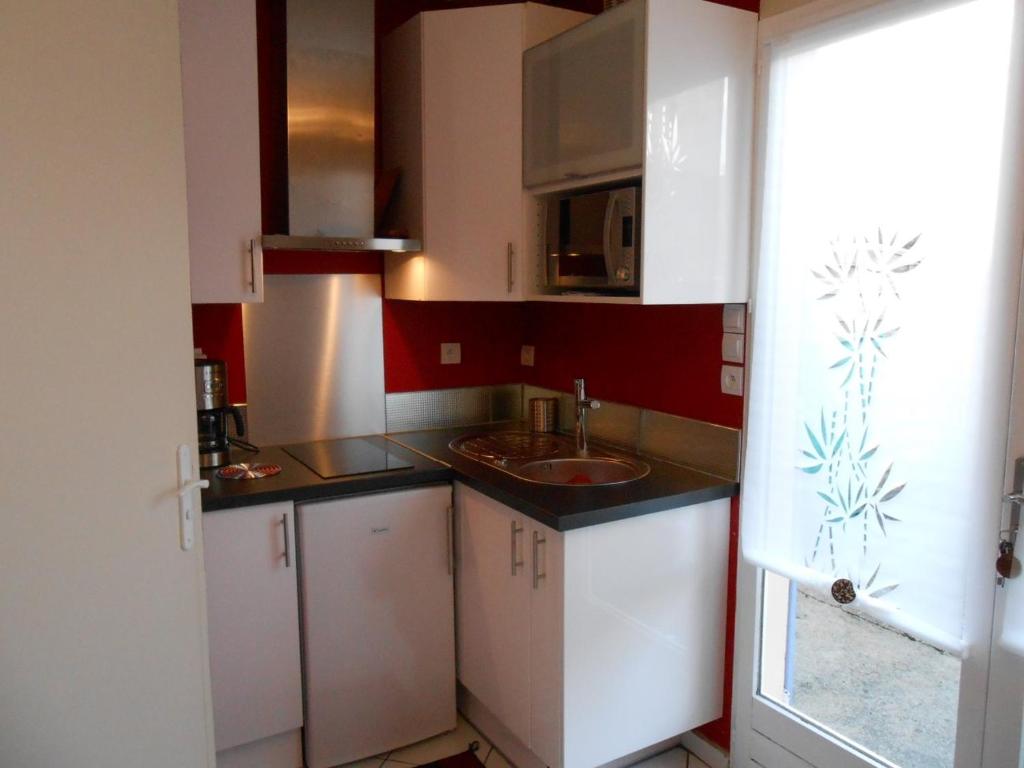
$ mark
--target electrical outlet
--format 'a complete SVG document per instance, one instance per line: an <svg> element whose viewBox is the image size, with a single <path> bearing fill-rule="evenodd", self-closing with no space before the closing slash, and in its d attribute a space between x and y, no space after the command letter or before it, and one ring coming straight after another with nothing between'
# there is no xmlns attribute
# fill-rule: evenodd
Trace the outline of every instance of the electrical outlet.
<svg viewBox="0 0 1024 768"><path fill-rule="evenodd" d="M744 369L737 366L723 365L721 369L721 391L726 394L738 396L742 396L743 392L743 387Z"/></svg>
<svg viewBox="0 0 1024 768"><path fill-rule="evenodd" d="M722 359L727 362L742 363L744 358L744 335L735 333L723 333L722 346Z"/></svg>
<svg viewBox="0 0 1024 768"><path fill-rule="evenodd" d="M743 304L726 304L723 308L723 331L731 333L744 333L745 329L746 306Z"/></svg>
<svg viewBox="0 0 1024 768"><path fill-rule="evenodd" d="M441 364L461 364L461 343L455 343L441 343L440 360Z"/></svg>
<svg viewBox="0 0 1024 768"><path fill-rule="evenodd" d="M531 345L522 345L521 350L521 366L534 366L535 356L535 347Z"/></svg>

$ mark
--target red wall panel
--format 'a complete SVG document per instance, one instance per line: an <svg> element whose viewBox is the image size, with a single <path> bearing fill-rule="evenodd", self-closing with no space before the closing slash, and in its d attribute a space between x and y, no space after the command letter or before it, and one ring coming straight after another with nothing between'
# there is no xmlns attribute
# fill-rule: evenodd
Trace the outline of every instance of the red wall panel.
<svg viewBox="0 0 1024 768"><path fill-rule="evenodd" d="M453 302L416 302L386 300L384 304L385 387L387 392L396 392L522 382L524 369L519 365L519 354L523 336L525 306L517 303ZM457 365L440 365L440 346L441 342L460 342L462 363Z"/></svg>
<svg viewBox="0 0 1024 768"><path fill-rule="evenodd" d="M653 306L537 303L529 305L524 343L536 346L535 368L525 368L527 383L571 392L573 378L586 377L589 393L597 398L634 405L736 428L741 427L743 407L741 398L720 393L722 325L722 305Z"/></svg>
<svg viewBox="0 0 1024 768"><path fill-rule="evenodd" d="M228 375L228 397L230 402L237 403L246 401L246 379L245 374L241 304L193 304L192 309L193 341L195 347L201 348L207 357L213 359L221 359L225 361Z"/></svg>

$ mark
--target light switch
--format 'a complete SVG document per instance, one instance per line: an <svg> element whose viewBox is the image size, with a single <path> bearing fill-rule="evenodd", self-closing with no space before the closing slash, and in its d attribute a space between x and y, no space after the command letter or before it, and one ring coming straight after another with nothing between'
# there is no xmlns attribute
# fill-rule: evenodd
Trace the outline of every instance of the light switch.
<svg viewBox="0 0 1024 768"><path fill-rule="evenodd" d="M521 366L533 366L535 358L535 347L531 345L522 345L521 350Z"/></svg>
<svg viewBox="0 0 1024 768"><path fill-rule="evenodd" d="M727 362L743 363L744 357L744 334L730 333L723 333L722 344L722 359Z"/></svg>
<svg viewBox="0 0 1024 768"><path fill-rule="evenodd" d="M745 329L746 305L742 304L725 304L723 310L723 331L731 333L744 333Z"/></svg>
<svg viewBox="0 0 1024 768"><path fill-rule="evenodd" d="M440 359L441 364L461 364L461 343L442 343Z"/></svg>
<svg viewBox="0 0 1024 768"><path fill-rule="evenodd" d="M744 370L742 367L727 365L723 365L721 369L721 389L724 394L739 396L743 395L743 386Z"/></svg>

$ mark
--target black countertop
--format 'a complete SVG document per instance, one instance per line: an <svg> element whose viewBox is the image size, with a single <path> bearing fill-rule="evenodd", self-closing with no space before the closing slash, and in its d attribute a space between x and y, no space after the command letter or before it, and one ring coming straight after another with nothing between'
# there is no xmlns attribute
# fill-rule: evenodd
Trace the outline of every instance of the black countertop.
<svg viewBox="0 0 1024 768"><path fill-rule="evenodd" d="M277 446L262 448L259 454L232 450L231 461L277 464L283 468L278 475L252 480L228 480L217 478L215 469L203 469L200 476L210 481L210 488L202 490L202 504L204 512L208 512L281 501L305 501L372 492L396 488L450 481L454 476L450 467L395 444L382 436L371 436L366 439L384 448L406 462L413 464L411 468L328 479L324 479Z"/></svg>
<svg viewBox="0 0 1024 768"><path fill-rule="evenodd" d="M521 421L501 424L399 433L368 438L374 441L390 441L398 456L414 465L409 469L324 480L279 448L266 448L255 458L248 454L231 458L240 461L257 461L281 464L282 472L274 477L244 481L232 481L216 479L214 470L203 470L202 476L211 480L211 487L202 492L204 512L285 500L302 501L454 480L459 481L556 530L565 531L738 495L739 486L737 482L645 456L641 457L652 469L646 477L626 484L607 486L559 486L530 483L452 451L448 446L453 439L471 433L527 428Z"/></svg>

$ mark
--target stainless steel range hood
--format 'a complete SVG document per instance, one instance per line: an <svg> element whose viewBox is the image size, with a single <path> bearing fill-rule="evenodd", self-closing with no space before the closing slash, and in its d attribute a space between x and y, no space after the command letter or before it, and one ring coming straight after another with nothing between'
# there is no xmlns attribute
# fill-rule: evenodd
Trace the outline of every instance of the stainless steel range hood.
<svg viewBox="0 0 1024 768"><path fill-rule="evenodd" d="M264 236L261 241L265 250L384 251L417 251L422 245L416 240L374 237L375 128L374 67L374 0L287 0L287 73L289 234Z"/></svg>

